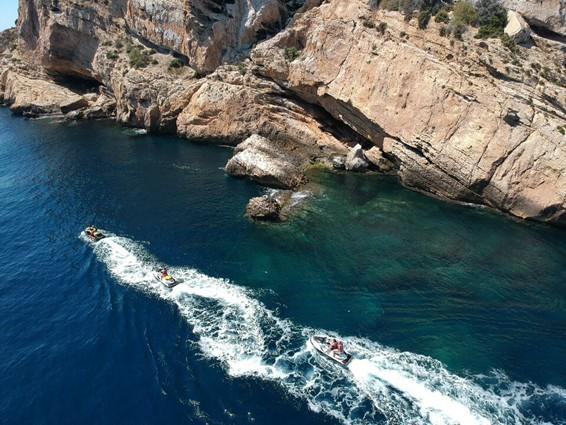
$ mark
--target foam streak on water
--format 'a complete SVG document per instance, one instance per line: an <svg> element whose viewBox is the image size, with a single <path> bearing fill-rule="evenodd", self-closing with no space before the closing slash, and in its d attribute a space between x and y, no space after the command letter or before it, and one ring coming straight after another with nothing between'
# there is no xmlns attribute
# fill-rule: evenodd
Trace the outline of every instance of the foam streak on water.
<svg viewBox="0 0 566 425"><path fill-rule="evenodd" d="M328 331L305 328L278 317L255 298L250 291L224 280L207 276L190 268L170 268L171 273L182 282L170 291L154 278L153 273L158 263L140 245L127 238L111 236L94 245L95 254L107 267L111 275L121 282L174 303L199 338L198 345L204 356L221 363L230 377L251 376L274 382L296 398L304 400L313 411L325 413L347 424L387 423L392 424L520 424L545 423L545 419L531 413L530 404L541 404L550 398L566 403L565 390L555 387L541 388L534 385L510 382L501 372L489 377L490 387L479 377L459 377L449 372L440 362L428 357L406 352L401 352L366 339L340 336ZM307 342L308 336L314 333L330 334L342 338L354 358L347 369L328 363L317 356Z"/></svg>

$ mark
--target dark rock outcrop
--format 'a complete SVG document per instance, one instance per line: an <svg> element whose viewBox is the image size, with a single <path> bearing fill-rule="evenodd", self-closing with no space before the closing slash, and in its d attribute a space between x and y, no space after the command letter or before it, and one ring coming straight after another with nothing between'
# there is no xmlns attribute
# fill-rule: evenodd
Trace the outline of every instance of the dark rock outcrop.
<svg viewBox="0 0 566 425"><path fill-rule="evenodd" d="M281 206L277 199L269 195L264 195L264 196L252 198L249 202L246 209L246 215L254 220L261 221L281 221Z"/></svg>

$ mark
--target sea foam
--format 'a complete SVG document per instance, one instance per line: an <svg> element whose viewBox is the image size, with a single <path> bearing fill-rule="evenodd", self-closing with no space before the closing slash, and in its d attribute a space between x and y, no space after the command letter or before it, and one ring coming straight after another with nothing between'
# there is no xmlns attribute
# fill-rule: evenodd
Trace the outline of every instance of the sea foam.
<svg viewBox="0 0 566 425"><path fill-rule="evenodd" d="M459 376L450 372L438 361L429 357L393 349L364 338L342 336L330 331L304 327L279 317L260 302L251 291L223 279L211 277L187 267L171 267L170 271L181 283L172 289L167 289L153 277L153 273L159 263L138 243L130 239L112 235L93 245L95 256L105 264L110 274L119 282L175 304L198 338L198 347L204 356L222 365L227 374L233 377L250 376L273 382L298 399L302 400L314 411L329 415L346 424L386 423L393 424L522 424L545 423L545 419L534 415L526 408L534 394L539 399L552 398L566 404L566 391L556 387L541 388L535 385L512 382L500 371L489 378L498 385L481 384L485 377ZM308 342L308 336L317 333L326 334L343 339L354 359L346 369L318 357Z"/></svg>

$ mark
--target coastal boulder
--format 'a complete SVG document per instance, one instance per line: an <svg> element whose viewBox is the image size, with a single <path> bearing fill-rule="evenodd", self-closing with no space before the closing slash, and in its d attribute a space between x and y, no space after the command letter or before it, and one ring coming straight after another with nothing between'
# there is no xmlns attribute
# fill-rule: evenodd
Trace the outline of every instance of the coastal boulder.
<svg viewBox="0 0 566 425"><path fill-rule="evenodd" d="M254 220L263 221L280 221L281 205L275 198L269 195L264 195L264 196L252 198L249 202L246 209L246 215Z"/></svg>
<svg viewBox="0 0 566 425"><path fill-rule="evenodd" d="M31 78L9 70L4 77L4 100L10 107L13 112L32 116L38 114L48 114L61 113L63 105L71 105L78 101L78 96L70 90L44 79Z"/></svg>
<svg viewBox="0 0 566 425"><path fill-rule="evenodd" d="M531 39L531 31L529 26L520 14L514 11L509 10L507 14L507 20L508 22L504 30L505 34L506 34L513 40L517 43L521 44L528 43Z"/></svg>
<svg viewBox="0 0 566 425"><path fill-rule="evenodd" d="M364 153L362 146L358 144L353 148L351 149L346 158L345 165L346 170L351 171L359 172L366 171L369 165L369 163Z"/></svg>
<svg viewBox="0 0 566 425"><path fill-rule="evenodd" d="M502 0L502 3L505 8L518 12L532 25L538 26L559 34L566 35L566 9L564 0L546 0L542 1L532 0Z"/></svg>
<svg viewBox="0 0 566 425"><path fill-rule="evenodd" d="M225 168L226 172L231 175L237 177L246 177L268 187L288 189L297 187L303 180L303 171L304 159L285 148L288 148L281 142L275 142L258 135L254 134L241 143L235 150L235 154L228 162Z"/></svg>
<svg viewBox="0 0 566 425"><path fill-rule="evenodd" d="M331 157L330 161L333 169L338 170L343 170L345 169L346 157L342 155L335 155Z"/></svg>
<svg viewBox="0 0 566 425"><path fill-rule="evenodd" d="M369 163L379 171L386 173L391 172L395 167L393 163L383 155L383 151L377 146L374 146L364 152L364 154Z"/></svg>

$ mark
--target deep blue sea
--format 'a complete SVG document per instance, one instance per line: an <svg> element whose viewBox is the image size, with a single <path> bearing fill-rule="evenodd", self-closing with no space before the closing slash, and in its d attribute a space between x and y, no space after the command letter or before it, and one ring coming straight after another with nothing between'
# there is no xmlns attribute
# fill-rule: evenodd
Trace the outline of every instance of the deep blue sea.
<svg viewBox="0 0 566 425"><path fill-rule="evenodd" d="M312 173L315 191L289 223L276 225L255 225L242 216L248 199L264 191L253 183L226 176L222 168L231 154L230 149L162 136L134 136L124 129L103 121L69 125L48 120L23 120L2 109L0 113L0 424L482 424L566 424L566 231L542 225L521 222L487 211L445 203L402 188L393 177ZM346 369L318 357L306 340L315 332L342 337L354 359ZM183 282L171 291L152 278L152 270L163 263ZM89 242L80 232L92 222L110 235L99 243Z"/></svg>

